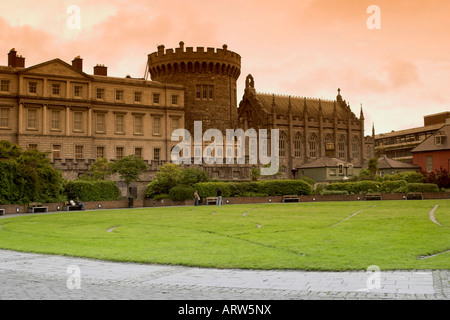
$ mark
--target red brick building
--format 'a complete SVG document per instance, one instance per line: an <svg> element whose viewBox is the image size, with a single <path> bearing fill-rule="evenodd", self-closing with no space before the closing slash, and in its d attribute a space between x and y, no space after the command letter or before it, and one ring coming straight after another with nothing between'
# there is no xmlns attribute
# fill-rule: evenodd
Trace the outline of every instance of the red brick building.
<svg viewBox="0 0 450 320"><path fill-rule="evenodd" d="M434 172L437 170L445 169L450 170L450 121L446 121L449 122L434 133L434 134L422 142L422 143L412 150L413 158L413 163L420 166L423 171L428 172Z"/></svg>

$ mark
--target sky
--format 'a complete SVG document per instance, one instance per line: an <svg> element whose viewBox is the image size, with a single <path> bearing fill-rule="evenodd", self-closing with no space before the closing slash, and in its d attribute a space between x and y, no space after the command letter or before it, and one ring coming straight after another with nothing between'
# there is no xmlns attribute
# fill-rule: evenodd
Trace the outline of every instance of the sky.
<svg viewBox="0 0 450 320"><path fill-rule="evenodd" d="M373 123L376 134L423 126L423 116L450 110L450 1L446 0L181 0L27 0L7 1L1 0L0 6L0 65L7 65L7 53L14 47L25 58L27 67L59 57L69 63L78 55L83 58L84 72L92 74L94 65L103 64L108 67L108 75L122 77L129 76L139 78L144 77L147 55L157 50L157 46L163 44L166 48L177 48L182 40L186 47L221 47L227 43L228 49L241 55L241 75L238 81L238 101L242 99L246 75L253 74L256 92L328 99L335 99L339 87L344 100L348 101L353 112L358 116L362 105L365 118L365 134L370 136Z"/></svg>

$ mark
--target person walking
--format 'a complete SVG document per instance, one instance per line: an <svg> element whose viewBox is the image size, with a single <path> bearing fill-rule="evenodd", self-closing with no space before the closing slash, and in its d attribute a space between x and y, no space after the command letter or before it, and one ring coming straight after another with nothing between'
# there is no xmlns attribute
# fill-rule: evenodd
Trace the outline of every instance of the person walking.
<svg viewBox="0 0 450 320"><path fill-rule="evenodd" d="M195 190L194 195L194 205L197 206L199 205L200 195L199 197L198 190Z"/></svg>
<svg viewBox="0 0 450 320"><path fill-rule="evenodd" d="M222 204L222 192L221 188L218 188L217 191L217 200L216 205L221 206Z"/></svg>

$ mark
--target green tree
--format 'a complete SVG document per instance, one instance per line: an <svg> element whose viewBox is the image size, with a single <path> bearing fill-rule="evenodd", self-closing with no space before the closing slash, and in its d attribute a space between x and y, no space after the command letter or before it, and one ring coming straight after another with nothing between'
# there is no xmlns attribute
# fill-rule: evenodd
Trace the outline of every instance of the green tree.
<svg viewBox="0 0 450 320"><path fill-rule="evenodd" d="M368 164L368 170L372 177L372 180L375 177L376 173L378 170L378 160L375 158L370 158Z"/></svg>
<svg viewBox="0 0 450 320"><path fill-rule="evenodd" d="M88 170L85 176L89 179L96 180L107 180L112 174L112 163L110 163L107 159L103 158L99 158L94 162Z"/></svg>
<svg viewBox="0 0 450 320"><path fill-rule="evenodd" d="M250 177L252 181L256 181L260 178L261 174L260 169L256 167L252 167L250 174Z"/></svg>
<svg viewBox="0 0 450 320"><path fill-rule="evenodd" d="M207 182L211 179L209 179L209 175L205 171L201 169L191 168L186 168L181 171L179 178L178 184L186 186L191 186L197 183L203 182Z"/></svg>
<svg viewBox="0 0 450 320"><path fill-rule="evenodd" d="M127 197L129 194L129 185L133 182L140 181L140 175L148 169L148 165L144 161L142 158L134 155L130 155L119 160L115 162L111 165L111 173L118 173L120 177L125 183L127 186Z"/></svg>
<svg viewBox="0 0 450 320"><path fill-rule="evenodd" d="M179 182L182 171L179 165L171 163L167 163L164 165L159 167L159 171L157 172L154 180L147 185L147 196L150 197L161 194L169 194L170 189L176 186Z"/></svg>

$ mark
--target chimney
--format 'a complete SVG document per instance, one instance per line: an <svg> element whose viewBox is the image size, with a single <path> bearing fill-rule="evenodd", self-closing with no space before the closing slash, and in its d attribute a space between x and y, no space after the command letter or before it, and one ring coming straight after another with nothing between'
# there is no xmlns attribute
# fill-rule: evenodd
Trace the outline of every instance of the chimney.
<svg viewBox="0 0 450 320"><path fill-rule="evenodd" d="M107 67L105 65L101 65L97 64L94 68L94 75L108 76L107 75Z"/></svg>
<svg viewBox="0 0 450 320"><path fill-rule="evenodd" d="M16 67L21 68L25 68L25 58L20 55L16 57Z"/></svg>
<svg viewBox="0 0 450 320"><path fill-rule="evenodd" d="M79 56L78 56L73 59L75 60L72 60L72 66L76 69L81 72L83 72L83 59Z"/></svg>
<svg viewBox="0 0 450 320"><path fill-rule="evenodd" d="M8 54L8 66L14 68L16 68L17 64L16 60L17 58L17 51L15 51L15 48L12 48Z"/></svg>

